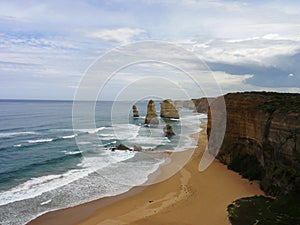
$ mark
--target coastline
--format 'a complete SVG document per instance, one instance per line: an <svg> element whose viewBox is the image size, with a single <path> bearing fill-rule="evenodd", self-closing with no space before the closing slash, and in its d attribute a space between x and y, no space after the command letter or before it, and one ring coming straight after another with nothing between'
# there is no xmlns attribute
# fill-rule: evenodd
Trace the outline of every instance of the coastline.
<svg viewBox="0 0 300 225"><path fill-rule="evenodd" d="M260 189L257 183L250 182L234 172L227 169L227 167L216 160L210 165L208 169L202 172L198 172L198 166L202 154L207 144L206 127L203 127L202 131L192 137L198 139L198 146L195 151L192 149L187 151L194 151L190 160L181 170L167 180L145 187L135 187L127 192L117 196L107 197L70 208L55 211L47 213L29 222L28 225L34 225L39 224L50 225L59 223L65 225L122 224L199 224L199 221L204 224L230 224L227 215L227 206L235 200L242 197L265 194ZM170 169L170 165L174 165L174 160L181 158L182 152L171 153L173 164L161 165L160 172L160 177L165 175L166 171Z"/></svg>

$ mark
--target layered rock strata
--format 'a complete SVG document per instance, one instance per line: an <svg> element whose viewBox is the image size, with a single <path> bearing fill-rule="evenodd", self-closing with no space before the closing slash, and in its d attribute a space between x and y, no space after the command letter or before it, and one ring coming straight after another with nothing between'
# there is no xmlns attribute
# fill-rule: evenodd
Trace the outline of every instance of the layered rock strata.
<svg viewBox="0 0 300 225"><path fill-rule="evenodd" d="M299 191L300 183L300 98L300 94L275 93L257 92L250 92L248 93L238 93L228 94L224 96L226 107L226 115L223 113L213 113L216 117L213 126L218 127L218 123L221 123L225 116L227 120L224 140L217 157L220 161L237 170L239 170L251 179L261 179L261 188L268 194L276 196L283 195L293 191ZM208 136L211 135L212 121L211 110L216 112L220 111L221 96L210 105L208 116Z"/></svg>
<svg viewBox="0 0 300 225"><path fill-rule="evenodd" d="M152 125L158 125L159 123L159 122L156 111L155 104L153 100L148 101L147 112L145 120L145 124Z"/></svg>
<svg viewBox="0 0 300 225"><path fill-rule="evenodd" d="M175 106L172 100L171 99L168 99L164 100L161 104L160 116L163 118L170 118L179 119L179 115L178 111Z"/></svg>
<svg viewBox="0 0 300 225"><path fill-rule="evenodd" d="M136 105L133 105L132 107L133 113L133 117L139 117L139 113L137 108Z"/></svg>

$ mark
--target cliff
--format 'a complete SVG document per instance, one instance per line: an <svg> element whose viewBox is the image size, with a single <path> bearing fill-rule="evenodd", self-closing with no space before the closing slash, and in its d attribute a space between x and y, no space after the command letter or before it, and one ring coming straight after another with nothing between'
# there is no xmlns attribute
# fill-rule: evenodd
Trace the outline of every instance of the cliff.
<svg viewBox="0 0 300 225"><path fill-rule="evenodd" d="M220 161L228 165L229 168L239 172L245 177L251 179L257 179L261 180L261 188L268 194L275 196L284 195L288 193L300 190L300 104L300 94L275 93L257 92L251 92L247 93L238 93L228 94L224 96L227 114L226 131L223 143L217 157ZM208 136L210 136L211 126L211 110L217 111L222 97L218 97L210 106L208 114ZM215 118L217 128L224 115L215 113L220 118Z"/></svg>
<svg viewBox="0 0 300 225"><path fill-rule="evenodd" d="M195 107L197 112L200 113L206 113L208 112L208 108L209 104L210 104L216 99L214 98L201 98L199 99L192 99L194 106Z"/></svg>
<svg viewBox="0 0 300 225"><path fill-rule="evenodd" d="M208 106L210 102L210 104L216 99L214 98L208 98L204 97L204 98L195 99L183 101L181 100L176 100L174 103L174 104L176 107L177 108L186 108L191 109L199 113L207 113L208 111Z"/></svg>
<svg viewBox="0 0 300 225"><path fill-rule="evenodd" d="M193 101L194 100L177 100L173 102L175 103L174 104L177 109L180 108L186 108L190 109L195 110L195 105Z"/></svg>
<svg viewBox="0 0 300 225"><path fill-rule="evenodd" d="M179 114L172 100L171 99L167 99L165 100L161 103L160 116L163 118L172 118L179 119Z"/></svg>

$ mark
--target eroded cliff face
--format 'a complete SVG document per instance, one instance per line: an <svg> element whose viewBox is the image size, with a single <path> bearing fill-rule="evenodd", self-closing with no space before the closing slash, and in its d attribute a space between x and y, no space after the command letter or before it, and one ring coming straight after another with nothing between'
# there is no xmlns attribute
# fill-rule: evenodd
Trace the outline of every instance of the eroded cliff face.
<svg viewBox="0 0 300 225"><path fill-rule="evenodd" d="M194 100L176 100L174 103L174 104L177 109L180 108L186 108L190 109L195 110L195 105L193 101Z"/></svg>
<svg viewBox="0 0 300 225"><path fill-rule="evenodd" d="M200 113L206 113L208 112L208 108L209 104L210 104L216 99L214 98L201 98L199 99L192 99L194 106L195 107L197 112Z"/></svg>
<svg viewBox="0 0 300 225"><path fill-rule="evenodd" d="M199 113L207 113L208 111L208 105L212 103L215 99L216 98L198 98L200 99L195 99L184 101L180 101L178 100L174 102L176 108L186 108L191 109Z"/></svg>
<svg viewBox="0 0 300 225"><path fill-rule="evenodd" d="M276 196L288 193L292 191L299 191L300 173L300 94L253 92L251 93L238 93L228 94L224 96L225 100L227 115L226 131L222 146L217 156L219 160L234 169L245 174L246 177L253 179L260 179L262 189L268 194ZM211 131L211 114L210 110L218 110L219 97L209 106L211 107L208 113L208 127L207 131L209 136ZM215 127L224 118L223 114L214 113L220 118L215 118Z"/></svg>

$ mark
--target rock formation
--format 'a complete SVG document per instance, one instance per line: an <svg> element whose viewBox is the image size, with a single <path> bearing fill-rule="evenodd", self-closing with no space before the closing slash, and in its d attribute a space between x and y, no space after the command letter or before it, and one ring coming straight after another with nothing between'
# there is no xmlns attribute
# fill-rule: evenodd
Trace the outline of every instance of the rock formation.
<svg viewBox="0 0 300 225"><path fill-rule="evenodd" d="M199 113L206 113L208 112L208 108L209 104L210 104L216 99L214 98L198 98L200 99L195 99L183 101L178 101L180 100L175 101L174 103L177 109L178 108L186 108L191 109Z"/></svg>
<svg viewBox="0 0 300 225"><path fill-rule="evenodd" d="M133 113L133 117L139 117L139 113L137 108L136 105L133 105L132 107Z"/></svg>
<svg viewBox="0 0 300 225"><path fill-rule="evenodd" d="M132 150L130 148L122 144L117 145L119 146L113 147L111 149L112 151L119 150Z"/></svg>
<svg viewBox="0 0 300 225"><path fill-rule="evenodd" d="M155 104L153 100L148 101L147 112L145 120L145 124L152 125L158 125L159 123L156 111Z"/></svg>
<svg viewBox="0 0 300 225"><path fill-rule="evenodd" d="M194 106L195 107L197 112L200 113L207 113L208 111L209 104L213 104L211 103L216 99L214 98L201 98L199 99L192 99Z"/></svg>
<svg viewBox="0 0 300 225"><path fill-rule="evenodd" d="M175 135L175 134L171 125L167 124L163 129L163 133L164 131L165 136L170 137Z"/></svg>
<svg viewBox="0 0 300 225"><path fill-rule="evenodd" d="M172 100L171 99L168 99L164 100L161 104L160 116L163 118L170 118L179 119L179 114Z"/></svg>
<svg viewBox="0 0 300 225"><path fill-rule="evenodd" d="M268 194L278 196L300 189L300 117L300 94L275 93L257 92L251 92L249 93L240 93L228 94L224 96L226 104L227 114L227 120L225 137L217 158L222 162L228 165L228 167L239 172L250 179L257 179L261 180L261 188ZM207 132L209 137L211 130L211 110L218 111L221 97L219 97L209 106L211 107L208 113L208 126ZM217 114L217 118L214 126L218 127L223 115Z"/></svg>
<svg viewBox="0 0 300 225"><path fill-rule="evenodd" d="M134 145L133 147L133 151L142 151L143 150L141 146L138 146Z"/></svg>
<svg viewBox="0 0 300 225"><path fill-rule="evenodd" d="M177 109L182 108L189 108L187 109L195 110L195 105L193 101L194 100L176 100L174 103L174 104Z"/></svg>

